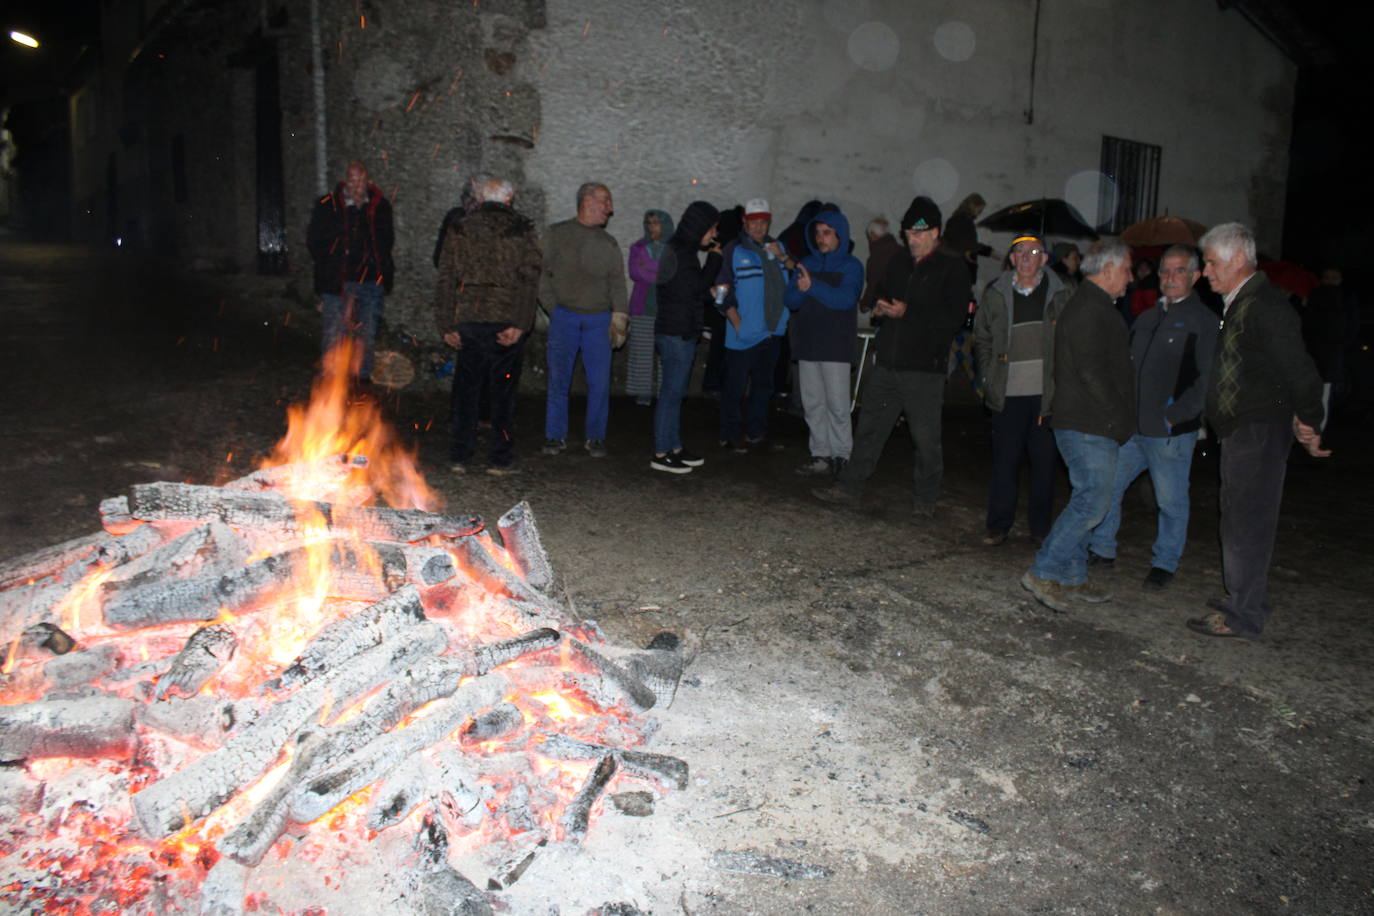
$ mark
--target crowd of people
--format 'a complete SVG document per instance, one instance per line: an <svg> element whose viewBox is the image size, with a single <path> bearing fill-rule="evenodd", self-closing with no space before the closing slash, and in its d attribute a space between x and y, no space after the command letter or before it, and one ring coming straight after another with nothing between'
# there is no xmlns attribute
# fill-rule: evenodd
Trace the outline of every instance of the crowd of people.
<svg viewBox="0 0 1374 916"><path fill-rule="evenodd" d="M809 457L797 472L820 480L812 494L826 502L857 505L891 432L904 420L914 448L912 507L917 520L934 520L943 476L941 416L947 377L966 337L972 342L971 374L989 417L992 462L983 545L1005 544L1015 521L1021 468L1029 464L1028 528L1039 548L1020 584L1046 607L1065 612L1074 600L1101 602L1113 598L1089 573L1115 564L1123 494L1138 476L1149 473L1158 507L1157 532L1144 588L1166 589L1179 568L1188 535L1190 462L1205 421L1220 440L1223 561L1227 596L1185 623L1203 636L1258 638L1272 610L1266 586L1288 454L1293 441L1322 458L1323 379L1306 350L1298 314L1257 268L1254 235L1240 223L1217 225L1194 247L1175 245L1137 274L1125 244L1101 241L1086 252L1029 233L1012 241L1001 271L975 294L979 257L991 254L974 229L985 201L970 194L945 223L939 204L924 195L910 201L895 238L885 218L870 221L868 265L853 256L849 221L838 206L811 200L778 238L770 234L773 213L762 197L726 211L696 200L678 216L649 209L627 259L606 227L614 212L611 189L593 181L576 190L576 215L543 231L512 208L513 187L501 178L477 175L444 221L435 250L437 331L455 352L451 471L465 474L474 459L481 417L489 418L487 474L516 474L514 420L523 349L540 304L549 315L543 454L556 457L569 447L569 389L579 354L588 386L583 447L591 457L605 457L613 350L628 344L626 394L654 410L651 470L688 475L707 461L682 443L681 408L704 327L714 326L705 387L720 391L719 447L738 452L770 448L769 415L775 392L799 399L807 424ZM356 161L335 190L316 203L309 234L328 347L347 332L364 340L359 376L366 380L382 295L391 286L391 208ZM852 386L859 312L869 312L876 327L856 422ZM1067 466L1072 493L1057 517L1052 514L1059 461ZM1223 318L1201 301L1196 285L1205 275Z"/></svg>

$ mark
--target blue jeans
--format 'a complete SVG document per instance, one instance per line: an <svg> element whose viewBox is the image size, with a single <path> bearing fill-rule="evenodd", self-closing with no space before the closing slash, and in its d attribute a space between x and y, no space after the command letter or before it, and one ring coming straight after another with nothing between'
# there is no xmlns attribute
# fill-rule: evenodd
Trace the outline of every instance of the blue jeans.
<svg viewBox="0 0 1374 916"><path fill-rule="evenodd" d="M1105 517L1111 503L1117 463L1118 443L1112 439L1071 430L1055 429L1054 434L1058 449L1068 468L1072 491L1069 501L1055 521L1047 538L1035 557L1030 573L1038 578L1053 580L1068 586L1080 585L1087 581L1087 556L1089 539L1093 530Z"/></svg>
<svg viewBox="0 0 1374 916"><path fill-rule="evenodd" d="M568 412L569 392L577 355L581 352L588 391L587 411L585 431L587 440L604 440L608 423L611 359L609 332L611 313L583 314L556 305L550 316L546 352L548 373L545 436L550 439L563 439L567 437L569 422Z"/></svg>
<svg viewBox="0 0 1374 916"><path fill-rule="evenodd" d="M361 359L358 371L359 379L369 380L373 366L373 351L378 322L383 310L385 294L383 286L373 283L346 282L340 295L321 294L323 327L322 352L328 353L346 334L360 341Z"/></svg>
<svg viewBox="0 0 1374 916"><path fill-rule="evenodd" d="M1148 437L1137 434L1120 447L1118 454L1113 499L1106 516L1093 532L1088 546L1101 557L1115 557L1117 553L1117 534L1122 518L1122 502L1125 491L1142 472L1148 469L1158 505L1157 535L1153 545L1152 566L1175 572L1180 562L1186 540L1189 515L1189 479L1191 463L1198 435L1196 431L1172 437Z"/></svg>
<svg viewBox="0 0 1374 916"><path fill-rule="evenodd" d="M656 455L682 450L680 418L681 403L686 393L696 349L696 338L685 339L677 335L655 334L655 341L662 368L662 377L658 400L654 412L654 449Z"/></svg>

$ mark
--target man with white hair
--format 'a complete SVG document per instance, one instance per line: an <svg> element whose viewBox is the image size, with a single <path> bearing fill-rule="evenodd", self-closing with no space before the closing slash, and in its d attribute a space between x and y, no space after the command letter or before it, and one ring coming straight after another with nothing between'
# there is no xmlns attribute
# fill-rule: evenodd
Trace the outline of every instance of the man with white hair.
<svg viewBox="0 0 1374 916"><path fill-rule="evenodd" d="M1054 389L1048 412L1053 422L1055 442L1069 470L1072 493L1020 583L1044 605L1062 613L1069 609L1067 598L1096 602L1109 600L1113 595L1092 585L1087 578L1088 544L1092 531L1106 515L1112 499L1118 449L1135 430L1135 382L1126 328L1113 304L1125 291L1131 278L1129 249L1121 242L1100 242L1092 247L1082 263L1086 278L1058 316L1054 336Z"/></svg>
<svg viewBox="0 0 1374 916"><path fill-rule="evenodd" d="M1274 545L1287 461L1294 436L1313 457L1326 457L1319 430L1324 418L1321 379L1303 345L1299 316L1263 274L1258 272L1254 234L1239 222L1216 226L1201 238L1206 276L1224 303L1223 321L1206 398L1206 416L1220 439L1221 533L1226 600L1207 602L1214 612L1186 621L1191 630L1210 637L1258 639L1272 613L1267 587L1268 570Z"/></svg>
<svg viewBox="0 0 1374 916"><path fill-rule="evenodd" d="M473 184L478 207L450 225L441 250L435 302L436 325L445 342L456 350L452 394L453 435L450 456L452 472L464 473L476 447L479 397L485 385L489 392L491 424L487 474L502 476L516 472L513 427L525 336L533 323L542 261L532 222L512 209L513 189L505 179L487 177Z"/></svg>

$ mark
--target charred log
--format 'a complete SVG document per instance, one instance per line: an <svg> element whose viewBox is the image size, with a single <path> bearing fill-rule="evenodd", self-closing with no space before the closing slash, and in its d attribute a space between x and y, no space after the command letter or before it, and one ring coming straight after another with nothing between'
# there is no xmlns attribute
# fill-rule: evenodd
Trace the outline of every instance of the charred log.
<svg viewBox="0 0 1374 916"><path fill-rule="evenodd" d="M593 771L565 810L560 822L569 837L581 839L587 832L592 807L600 797L618 769L616 757L613 753L602 756Z"/></svg>
<svg viewBox="0 0 1374 916"><path fill-rule="evenodd" d="M46 650L55 655L65 655L76 647L76 640L56 625L45 622L41 622L28 626L23 633L23 638L26 643Z"/></svg>
<svg viewBox="0 0 1374 916"><path fill-rule="evenodd" d="M430 787L438 775L433 765L420 755L415 755L403 761L384 778L372 797L365 822L370 830L381 831L399 822L426 800ZM427 822L433 818L427 817Z"/></svg>
<svg viewBox="0 0 1374 916"><path fill-rule="evenodd" d="M221 521L235 527L254 528L278 537L293 538L307 536L311 518L322 521L330 533L380 540L415 542L431 536L458 538L474 534L484 529L480 516L446 516L415 510L401 510L371 506L356 506L288 499L271 491L255 492L226 490L216 487L160 482L133 486L131 494L131 511L134 517L143 520Z"/></svg>
<svg viewBox="0 0 1374 916"><path fill-rule="evenodd" d="M504 737L514 733L522 726L524 720L521 711L511 703L500 703L491 709L476 716L462 728L461 743L468 745Z"/></svg>
<svg viewBox="0 0 1374 916"><path fill-rule="evenodd" d="M289 487L294 481L303 480L316 481L327 487L342 485L353 471L368 467L369 459L362 455L337 454L317 461L295 462L258 470L223 485L223 490L258 491Z"/></svg>
<svg viewBox="0 0 1374 916"><path fill-rule="evenodd" d="M582 741L560 734L542 734L535 748L538 752L552 759L569 760L597 759L607 754L615 754L628 773L675 785L679 790L686 789L688 781L688 767L685 761L671 756L611 747Z"/></svg>
<svg viewBox="0 0 1374 916"><path fill-rule="evenodd" d="M28 703L0 707L0 762L59 757L90 758L126 758L131 754L134 744L134 701L106 694L76 699L44 699Z"/></svg>
<svg viewBox="0 0 1374 916"><path fill-rule="evenodd" d="M657 700L656 695L640 679L616 662L579 640L569 639L570 644L577 654L587 661L611 686L623 696L636 711L644 711L653 707Z"/></svg>
<svg viewBox="0 0 1374 916"><path fill-rule="evenodd" d="M494 668L514 660L557 645L561 637L559 631L549 628L539 628L512 639L480 646L475 652L477 673L486 673Z"/></svg>
<svg viewBox="0 0 1374 916"><path fill-rule="evenodd" d="M214 522L198 527L120 566L100 587L106 601L125 590L143 587L170 579L189 579L208 571L228 572L243 566L249 555L248 545L226 525Z"/></svg>
<svg viewBox="0 0 1374 916"><path fill-rule="evenodd" d="M527 501L522 501L499 518L498 525L504 547L512 556L524 577L535 589L545 592L550 591L554 584L554 574L551 562L542 544L532 509Z"/></svg>
<svg viewBox="0 0 1374 916"><path fill-rule="evenodd" d="M171 695L187 697L193 696L226 664L234 657L238 642L232 630L226 625L213 625L200 628L191 635L184 646L173 659L169 670L158 682L157 699L163 699Z"/></svg>

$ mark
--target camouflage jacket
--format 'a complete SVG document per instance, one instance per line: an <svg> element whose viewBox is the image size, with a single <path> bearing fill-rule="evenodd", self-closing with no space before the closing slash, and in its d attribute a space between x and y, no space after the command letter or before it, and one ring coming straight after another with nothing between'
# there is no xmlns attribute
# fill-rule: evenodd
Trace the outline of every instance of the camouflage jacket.
<svg viewBox="0 0 1374 916"><path fill-rule="evenodd" d="M533 322L542 265L542 254L537 242L534 224L505 204L489 202L451 224L443 243L435 299L435 320L440 334L454 330L459 323L485 322L500 323L528 332Z"/></svg>

